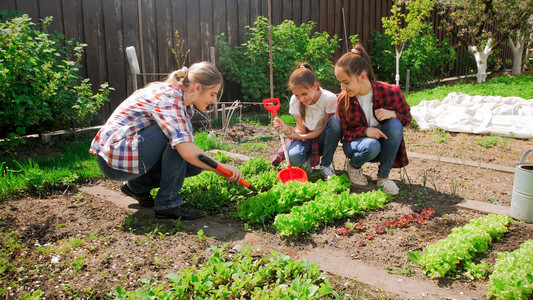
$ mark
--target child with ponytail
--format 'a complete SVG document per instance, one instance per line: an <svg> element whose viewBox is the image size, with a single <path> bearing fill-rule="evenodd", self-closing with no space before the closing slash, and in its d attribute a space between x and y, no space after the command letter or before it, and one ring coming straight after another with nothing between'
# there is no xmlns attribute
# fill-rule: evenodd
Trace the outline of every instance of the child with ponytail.
<svg viewBox="0 0 533 300"><path fill-rule="evenodd" d="M198 155L206 153L194 144L192 126L190 121L195 109L205 111L208 106L215 103L222 89L223 77L214 65L208 62L200 62L173 72L163 82L154 82L136 91L119 105L92 141L90 152L97 155L98 164L104 175L111 179L124 181L121 187L122 192L136 199L142 206L155 208L155 218L168 219L193 219L203 217L204 213L185 204L179 193L186 177L197 175L205 169L220 173L198 159ZM233 166L217 163L233 173L227 180L236 181L241 180L241 172ZM150 194L151 189L159 187L155 200Z"/></svg>
<svg viewBox="0 0 533 300"><path fill-rule="evenodd" d="M410 109L401 91L399 86L376 81L368 54L361 45L357 45L349 52L344 54L337 62L335 66L335 76L340 83L342 91L339 96L337 113L341 123L343 150L346 156L347 171L351 181L355 185L364 186L368 184L368 180L362 173L362 166L367 162L379 162L377 183L378 187L382 187L385 192L395 195L399 192L397 185L388 177L392 167L399 168L407 165L408 161L403 134L403 127L409 125L411 121Z"/></svg>
<svg viewBox="0 0 533 300"><path fill-rule="evenodd" d="M335 174L331 166L335 152L340 140L340 124L335 115L337 107L337 96L331 92L321 88L317 78L311 66L306 63L300 63L289 79L288 86L293 93L290 102L289 114L296 116L296 128L289 127L281 119L274 119L273 124L277 131L281 130L286 137L290 139L288 147L289 160L293 166L302 166L306 171L318 164L321 155L320 169L327 181ZM279 164L284 151L279 151L272 163Z"/></svg>

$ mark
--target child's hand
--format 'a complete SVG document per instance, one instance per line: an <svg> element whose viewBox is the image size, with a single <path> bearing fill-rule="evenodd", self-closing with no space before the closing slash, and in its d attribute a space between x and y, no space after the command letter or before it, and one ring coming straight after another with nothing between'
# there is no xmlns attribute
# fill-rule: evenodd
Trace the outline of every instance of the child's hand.
<svg viewBox="0 0 533 300"><path fill-rule="evenodd" d="M397 118L396 112L391 110L383 109L385 108L379 108L381 109L376 109L374 112L377 120L380 121L386 120L389 119Z"/></svg>
<svg viewBox="0 0 533 300"><path fill-rule="evenodd" d="M275 130L279 132L281 130L282 132L286 132L288 126L280 119L277 118L273 120L272 123L275 129Z"/></svg>
<svg viewBox="0 0 533 300"><path fill-rule="evenodd" d="M241 171L234 166L225 164L219 164L223 167L232 173L232 175L231 177L227 177L228 180L233 182L236 181L238 181L243 178L242 177Z"/></svg>
<svg viewBox="0 0 533 300"><path fill-rule="evenodd" d="M376 139L383 138L387 139L387 137L380 129L373 127L368 127L365 132L368 137L374 138Z"/></svg>

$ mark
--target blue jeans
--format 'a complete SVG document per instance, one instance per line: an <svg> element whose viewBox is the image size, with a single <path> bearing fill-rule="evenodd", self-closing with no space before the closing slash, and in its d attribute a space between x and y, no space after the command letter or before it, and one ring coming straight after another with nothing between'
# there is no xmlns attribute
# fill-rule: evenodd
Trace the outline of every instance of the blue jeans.
<svg viewBox="0 0 533 300"><path fill-rule="evenodd" d="M339 120L337 116L331 116L328 120L326 126L319 136L318 138L319 152L322 157L320 166L324 166L329 167L333 161L333 157L341 137L341 128ZM300 166L309 158L311 150L311 141L307 140L305 141L293 140L287 149L291 165Z"/></svg>
<svg viewBox="0 0 533 300"><path fill-rule="evenodd" d="M113 180L127 181L127 185L133 192L138 193L150 192L154 188L160 188L154 200L154 210L162 210L177 207L183 204L183 200L179 193L183 185L184 178L197 175L201 173L203 169L193 165L184 160L176 149L171 147L169 139L156 124L139 132L139 156L140 174L135 174L122 171L111 168L104 159L99 156L97 158L100 168L106 177Z"/></svg>
<svg viewBox="0 0 533 300"><path fill-rule="evenodd" d="M345 154L350 160L350 165L358 170L367 162L379 162L378 178L388 178L395 157L403 137L403 127L399 120L394 118L386 120L377 127L388 137L388 139L380 138L379 140L374 138L365 137L349 142L343 143L343 150Z"/></svg>

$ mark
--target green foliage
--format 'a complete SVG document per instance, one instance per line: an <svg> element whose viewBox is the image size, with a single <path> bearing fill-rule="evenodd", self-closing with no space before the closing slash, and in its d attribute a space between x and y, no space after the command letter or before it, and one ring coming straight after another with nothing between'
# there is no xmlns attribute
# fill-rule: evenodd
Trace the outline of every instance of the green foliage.
<svg viewBox="0 0 533 300"><path fill-rule="evenodd" d="M138 290L129 292L119 285L114 290L115 299L255 299L332 299L338 297L337 293L333 290L327 276L323 276L318 265L303 261L296 261L288 256L274 251L267 257L254 257L249 245L245 248L236 248L236 253L232 254L224 248L211 247L207 250L214 252L212 256L202 265L185 269L177 273L167 274L168 282L156 285L149 279L145 280L145 285Z"/></svg>
<svg viewBox="0 0 533 300"><path fill-rule="evenodd" d="M400 85L400 71L399 69L400 59L408 41L413 38L419 35L419 32L425 27L427 27L425 20L433 9L434 5L433 0L416 0L406 1L396 0L393 4L391 10L391 15L387 17L382 17L383 28L385 29L385 33L391 37L391 45L394 46L395 52L395 73L396 77L395 80L396 84Z"/></svg>
<svg viewBox="0 0 533 300"><path fill-rule="evenodd" d="M429 14L433 8L433 1L429 0L414 0L406 2L397 0L393 4L391 10L391 15L387 17L382 17L383 26L387 35L391 36L391 44L401 53L407 40L419 34L419 32L425 25L425 19ZM405 3L405 10L407 13L402 12L402 4Z"/></svg>
<svg viewBox="0 0 533 300"><path fill-rule="evenodd" d="M107 83L101 85L98 93L93 94L88 79L83 79L78 75L84 45L71 40L66 40L62 34L48 34L45 29L52 21L51 17L45 18L42 22L42 29L38 29L26 14L0 23L0 126L1 138L8 138L13 144L16 138L28 133L37 133L60 129L65 129L78 125L87 125L92 116L96 114L103 102L108 100L109 93L112 88L108 87Z"/></svg>
<svg viewBox="0 0 533 300"><path fill-rule="evenodd" d="M218 137L214 134L211 134L206 131L201 131L197 133L196 133L194 137L194 143L204 151L208 151L213 149L226 150L230 150L230 145L223 139Z"/></svg>
<svg viewBox="0 0 533 300"><path fill-rule="evenodd" d="M481 147L486 148L490 148L498 146L502 148L508 148L508 145L511 140L512 139L499 135L485 135L487 136L480 137L476 137L476 141Z"/></svg>
<svg viewBox="0 0 533 300"><path fill-rule="evenodd" d="M413 93L406 95L407 103L411 106L417 105L423 100L435 100L433 99L443 100L450 92L464 93L470 95L493 96L512 97L510 96L520 97L526 99L533 99L533 75L523 74L524 75L512 76L504 76L496 77L482 84L466 83L459 83L451 86L445 85L431 89Z"/></svg>
<svg viewBox="0 0 533 300"><path fill-rule="evenodd" d="M429 26L425 26L419 35L412 37L407 47L403 53L400 63L400 73L403 77L410 69L410 89L416 89L425 86L430 82L435 80L437 76L443 77L447 76L447 72L453 64L455 60L455 52L453 47L451 47L448 38L441 42L437 40ZM395 82L395 52L394 48L391 44L391 38L388 34L383 34L374 31L373 45L370 54L375 75L378 80L388 82Z"/></svg>
<svg viewBox="0 0 533 300"><path fill-rule="evenodd" d="M337 36L330 37L327 32L311 34L315 23L311 22L302 24L298 27L290 20L285 20L282 24L272 27L272 48L274 97L287 100L290 92L286 89L289 76L294 70L298 62L305 61L312 65L319 81L324 88L330 89L337 85L333 71L333 65L330 60L338 44ZM246 40L241 46L231 47L224 34L217 36L216 48L220 54L217 64L226 80L233 82L240 86L244 101L257 101L263 99L270 98L269 30L268 20L260 15L252 27L247 27Z"/></svg>
<svg viewBox="0 0 533 300"><path fill-rule="evenodd" d="M88 152L90 141L80 141L64 147L61 153L56 156L41 156L25 159L21 159L14 157L0 157L0 199L5 199L16 196L28 191L40 193L56 188L73 185L91 178L98 178L102 176L95 157Z"/></svg>
<svg viewBox="0 0 533 300"><path fill-rule="evenodd" d="M422 265L427 275L432 278L441 278L450 272L454 272L461 263L465 266L473 266L473 272L466 272L469 274L480 273L478 266L471 264L476 253L482 253L487 251L489 245L493 239L497 239L504 233L508 231L507 225L513 221L509 216L503 214L499 215L492 214L472 220L469 223L461 227L452 228L452 233L445 238L424 248L423 253L418 253L409 252L409 258Z"/></svg>
<svg viewBox="0 0 533 300"><path fill-rule="evenodd" d="M312 200L322 194L328 194L332 193L336 194L349 189L350 182L346 175L341 176L334 176L328 181L305 182L291 181L284 184L279 182L269 190L265 192L249 198L245 200L237 206L237 216L244 221L253 225L261 225L271 223L277 214L284 213L290 211L293 207Z"/></svg>
<svg viewBox="0 0 533 300"><path fill-rule="evenodd" d="M497 299L528 299L533 293L533 238L521 244L519 248L507 254L503 253L498 253L498 258L496 263L487 288L487 296L490 297L492 296Z"/></svg>
<svg viewBox="0 0 533 300"><path fill-rule="evenodd" d="M326 193L321 194L313 200L293 208L290 213L277 215L273 224L277 229L278 233L283 237L297 235L308 231L313 228L321 226L331 221L348 217L352 217L358 214L364 214L365 211L384 207L386 202L391 201L391 195L387 194L381 190L376 190L360 194L351 194L348 189L340 194Z"/></svg>
<svg viewBox="0 0 533 300"><path fill-rule="evenodd" d="M188 203L197 208L211 212L222 212L230 203L238 203L250 195L251 191L239 184L234 182L230 182L225 178L213 172L203 172L196 176L186 178L180 194L186 198ZM269 189L277 182L277 169L270 164L266 162L264 158L258 157L243 163L239 168L245 180L249 182L259 190L264 190Z"/></svg>

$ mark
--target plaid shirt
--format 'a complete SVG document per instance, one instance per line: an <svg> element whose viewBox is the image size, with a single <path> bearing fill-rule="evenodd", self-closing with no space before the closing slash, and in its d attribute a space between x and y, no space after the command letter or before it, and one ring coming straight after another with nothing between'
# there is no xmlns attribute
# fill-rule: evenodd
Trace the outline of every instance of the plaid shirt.
<svg viewBox="0 0 533 300"><path fill-rule="evenodd" d="M380 108L395 111L400 122L404 127L409 125L411 121L410 109L399 87L399 86L376 81L372 81L373 95L372 106L373 111ZM347 113L344 109L344 105L347 97L346 92L342 92L338 98L338 114L341 124L342 136L341 140L343 143L352 141L366 136L365 131L369 126L363 110L355 96L349 99L349 107ZM406 166L408 162L404 139L403 138L393 163L394 168Z"/></svg>
<svg viewBox="0 0 533 300"><path fill-rule="evenodd" d="M154 83L142 89L138 90L119 105L104 125L96 135L92 142L89 153L100 155L112 168L130 173L139 174L139 132L153 125L157 124L169 139L170 143L173 147L180 143L187 142L194 142L190 120L194 111L191 106L185 106L182 87L177 89L166 83Z"/></svg>

